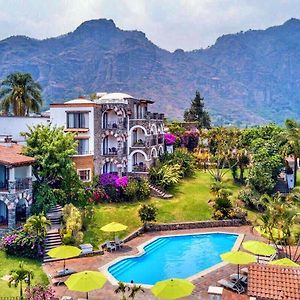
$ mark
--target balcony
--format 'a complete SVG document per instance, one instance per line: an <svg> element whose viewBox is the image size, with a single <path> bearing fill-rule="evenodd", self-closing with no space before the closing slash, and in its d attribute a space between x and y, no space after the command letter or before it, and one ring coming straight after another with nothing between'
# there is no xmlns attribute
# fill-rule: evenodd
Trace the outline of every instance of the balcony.
<svg viewBox="0 0 300 300"><path fill-rule="evenodd" d="M147 166L142 163L137 164L133 165L133 166L132 172L141 172L145 173L149 171L148 170Z"/></svg>
<svg viewBox="0 0 300 300"><path fill-rule="evenodd" d="M8 191L8 181L0 181L0 191Z"/></svg>
<svg viewBox="0 0 300 300"><path fill-rule="evenodd" d="M102 152L103 154L101 155L110 156L117 156L119 151L121 153L124 155L127 155L127 149L126 147L118 148L118 149L115 147L108 148L110 147L106 148L103 148L103 152Z"/></svg>
<svg viewBox="0 0 300 300"><path fill-rule="evenodd" d="M9 183L8 181L0 182L0 192L10 193L12 190L19 191L29 189L31 186L32 179L30 178L25 178L19 179L19 178L14 181L12 181Z"/></svg>
<svg viewBox="0 0 300 300"><path fill-rule="evenodd" d="M144 140L140 139L136 141L133 141L132 146L134 148L141 148L146 147L146 142Z"/></svg>

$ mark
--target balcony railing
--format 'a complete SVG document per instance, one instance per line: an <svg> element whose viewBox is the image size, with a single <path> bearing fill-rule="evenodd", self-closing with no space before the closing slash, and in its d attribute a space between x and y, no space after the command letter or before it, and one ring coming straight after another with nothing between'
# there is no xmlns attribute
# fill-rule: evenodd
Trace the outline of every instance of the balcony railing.
<svg viewBox="0 0 300 300"><path fill-rule="evenodd" d="M118 154L118 150L119 151L124 155L128 154L127 153L127 148L125 147L120 148L112 147L110 148L104 148L102 152L102 155L115 156L119 155Z"/></svg>
<svg viewBox="0 0 300 300"><path fill-rule="evenodd" d="M132 147L145 147L146 146L146 142L140 139L141 140L135 141L133 141Z"/></svg>
<svg viewBox="0 0 300 300"><path fill-rule="evenodd" d="M152 146L157 145L157 139L156 138L152 138L150 142L151 147Z"/></svg>
<svg viewBox="0 0 300 300"><path fill-rule="evenodd" d="M22 178L24 179L16 179L16 184L15 186L16 190L20 190L27 189L29 188L31 179L27 178Z"/></svg>
<svg viewBox="0 0 300 300"><path fill-rule="evenodd" d="M0 190L4 191L2 190L8 190L8 181L0 181Z"/></svg>
<svg viewBox="0 0 300 300"><path fill-rule="evenodd" d="M117 125L119 124L115 122L106 123L102 125L102 129L125 129L127 128L127 124L125 120L121 125Z"/></svg>
<svg viewBox="0 0 300 300"><path fill-rule="evenodd" d="M90 154L90 151L88 150L84 150L78 149L76 156L77 155L86 155Z"/></svg>
<svg viewBox="0 0 300 300"><path fill-rule="evenodd" d="M148 172L148 169L146 165L139 163L141 164L137 164L133 165L133 172Z"/></svg>

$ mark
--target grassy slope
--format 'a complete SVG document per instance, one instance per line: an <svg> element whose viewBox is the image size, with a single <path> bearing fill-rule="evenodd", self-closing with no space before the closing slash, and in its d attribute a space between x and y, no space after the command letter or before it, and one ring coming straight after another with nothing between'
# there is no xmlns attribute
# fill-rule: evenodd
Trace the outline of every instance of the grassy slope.
<svg viewBox="0 0 300 300"><path fill-rule="evenodd" d="M34 272L34 275L33 284L39 283L48 284L48 280L46 274L42 271L41 266L39 262L28 259L6 256L5 252L1 251L0 252L0 278L1 278L5 275L9 274L10 270L16 268L18 268L19 262L20 260L24 261L25 268L30 270ZM0 297L7 296L18 296L19 294L19 287L17 288L13 287L9 288L7 282L1 279L0 280Z"/></svg>
<svg viewBox="0 0 300 300"><path fill-rule="evenodd" d="M182 180L180 184L171 191L175 196L170 200L163 200L155 198L151 198L147 203L154 203L159 209L157 220L159 222L192 221L207 220L211 218L211 210L208 204L208 200L210 199L209 189L211 182L211 178L209 174L198 171L193 178ZM134 203L122 204L103 204L96 207L95 215L94 219L90 225L88 230L85 235L85 241L90 242L96 246L107 239L112 237L112 235L102 233L100 229L103 225L113 221L120 222L128 226L128 230L119 234L120 238L131 232L141 225L138 215L139 202ZM225 180L227 187L233 190L233 198L235 198L240 188L232 183L231 174L227 172Z"/></svg>

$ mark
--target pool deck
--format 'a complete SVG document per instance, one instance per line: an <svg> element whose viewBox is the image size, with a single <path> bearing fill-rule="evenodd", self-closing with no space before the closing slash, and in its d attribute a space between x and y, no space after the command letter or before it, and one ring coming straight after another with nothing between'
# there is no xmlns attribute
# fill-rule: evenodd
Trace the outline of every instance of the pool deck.
<svg viewBox="0 0 300 300"><path fill-rule="evenodd" d="M144 234L130 241L124 245L123 249L112 253L106 252L104 255L82 258L71 259L66 261L66 266L77 271L90 270L98 271L103 266L123 256L137 255L139 251L137 247L158 236L188 234L210 232L224 232L242 234L244 235L244 240L248 240L252 239L259 240L263 240L254 230L254 233L251 226L241 226L239 227L229 227L205 228L189 230L164 231L160 232L153 232ZM237 267L232 265L226 265L199 277L192 281L196 286L196 288L191 296L181 299L200 299L204 300L209 299L207 292L209 285L217 285L217 281L223 278L229 278L229 275L236 272ZM114 293L115 287L108 281L102 289L89 293L89 299L96 300L119 300L121 296ZM65 285L57 287L54 287L56 297L60 297L64 295L72 296L74 300L81 297L85 298L83 293L69 291ZM54 275L56 271L61 269L63 262L58 262L44 263L43 268L46 274ZM237 299L236 300L248 299L245 295L241 296L226 291L223 300ZM158 298L153 297L151 293L147 288L145 292L136 297L137 300L153 300Z"/></svg>

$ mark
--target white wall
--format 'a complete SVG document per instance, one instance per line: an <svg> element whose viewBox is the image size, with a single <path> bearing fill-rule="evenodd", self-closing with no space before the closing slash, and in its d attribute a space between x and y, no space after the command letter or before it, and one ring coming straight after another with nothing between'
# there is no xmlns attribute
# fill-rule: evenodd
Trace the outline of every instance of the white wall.
<svg viewBox="0 0 300 300"><path fill-rule="evenodd" d="M22 132L26 132L28 131L28 127L34 126L40 124L48 124L50 121L49 117L26 117L6 116L0 116L0 141L4 140L4 136L1 135L10 135L12 136L14 141L16 141L20 143L25 143L25 139L19 134Z"/></svg>
<svg viewBox="0 0 300 300"><path fill-rule="evenodd" d="M67 107L50 107L50 120L53 125L62 126L65 128L67 127L67 112L73 112L71 111L80 112L89 112L89 129L88 133L84 133L85 136L89 134L89 151L92 155L94 152L94 108L92 107L71 107L65 106Z"/></svg>

